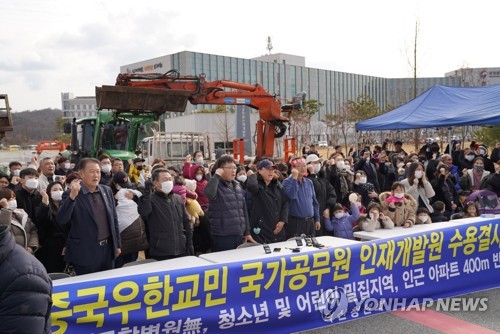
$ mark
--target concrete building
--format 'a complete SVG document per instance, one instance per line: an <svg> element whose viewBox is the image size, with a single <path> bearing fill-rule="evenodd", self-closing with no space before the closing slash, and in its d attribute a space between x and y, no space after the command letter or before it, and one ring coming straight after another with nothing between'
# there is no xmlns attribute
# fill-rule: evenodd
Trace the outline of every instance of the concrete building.
<svg viewBox="0 0 500 334"><path fill-rule="evenodd" d="M482 86L500 84L500 68L496 67L497 68L463 68L459 69L446 73L445 72L445 77L460 78L461 82L460 86L469 87Z"/></svg>
<svg viewBox="0 0 500 334"><path fill-rule="evenodd" d="M171 69L177 69L182 75L198 75L204 72L208 81L227 80L250 84L260 83L268 93L278 95L280 99L289 100L299 92L305 92L308 100L318 100L322 105L319 111L312 119L311 134L315 140L326 140L324 127L320 126L326 114L337 114L340 107L348 100L354 100L361 94L367 95L374 100L381 110L386 110L388 106L399 106L414 98L414 81L410 78L385 78L306 67L304 57L280 53L248 59L186 51L163 56L126 65L120 67L121 73L164 73ZM166 115L165 129L178 129L185 128L197 132L212 132L214 142L220 142L224 139L215 132L220 114L211 114L206 112L218 107L214 105L188 105L186 112ZM460 75L431 78L418 78L416 82L416 90L417 96L436 84L452 86L459 86L463 83ZM251 112L250 131L245 141L250 143L255 129L253 118L258 118L257 112ZM193 113L197 116L187 116ZM239 124L236 120L235 125Z"/></svg>
<svg viewBox="0 0 500 334"><path fill-rule="evenodd" d="M96 115L96 98L93 96L88 96L74 97L73 93L67 92L63 92L61 95L62 108L63 114L63 118L70 120L76 118L92 117Z"/></svg>

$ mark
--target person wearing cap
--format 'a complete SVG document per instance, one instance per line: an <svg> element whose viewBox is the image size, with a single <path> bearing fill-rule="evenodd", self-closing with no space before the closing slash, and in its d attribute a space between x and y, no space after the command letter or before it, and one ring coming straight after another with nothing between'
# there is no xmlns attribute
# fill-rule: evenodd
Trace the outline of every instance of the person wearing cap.
<svg viewBox="0 0 500 334"><path fill-rule="evenodd" d="M291 167L291 175L283 181L283 186L286 194L289 200L289 209L288 222L286 230L287 235L287 239L304 234L308 236L314 236L317 230L321 228L319 208L319 204L316 198L313 182L305 176L307 172L307 167L305 158L295 158L290 161Z"/></svg>
<svg viewBox="0 0 500 334"><path fill-rule="evenodd" d="M306 158L306 162L308 170L307 178L313 182L315 193L319 206L319 211L322 217L322 224L321 229L316 232L316 235L323 235L324 233L325 220L330 219L330 209L336 204L337 200L335 189L325 177L325 172L322 168L321 160L317 155L311 154Z"/></svg>
<svg viewBox="0 0 500 334"><path fill-rule="evenodd" d="M244 192L240 182L235 180L237 168L235 161L231 156L225 155L218 159L214 166L215 172L206 185L204 192L209 201L208 210L209 223L213 244L213 251L221 251L235 249L244 242L255 242L250 233L249 221L246 201L244 196Z"/></svg>
<svg viewBox="0 0 500 334"><path fill-rule="evenodd" d="M248 171L247 189L250 194L252 199L251 203L250 230L252 236L258 243L270 243L284 241L286 240L286 224L288 220L288 199L285 194L282 184L278 181L274 172L276 167L273 161L269 159L263 159L257 165L257 173L253 173L252 169Z"/></svg>
<svg viewBox="0 0 500 334"><path fill-rule="evenodd" d="M144 167L143 164L145 161L145 159L140 158L136 158L132 160L134 161L130 167L128 173L129 178L130 176L130 181L136 185L140 184L139 183L139 180Z"/></svg>
<svg viewBox="0 0 500 334"><path fill-rule="evenodd" d="M61 176L65 176L72 172L72 171L70 168L70 161L68 157L62 156L57 161L58 167L53 174Z"/></svg>

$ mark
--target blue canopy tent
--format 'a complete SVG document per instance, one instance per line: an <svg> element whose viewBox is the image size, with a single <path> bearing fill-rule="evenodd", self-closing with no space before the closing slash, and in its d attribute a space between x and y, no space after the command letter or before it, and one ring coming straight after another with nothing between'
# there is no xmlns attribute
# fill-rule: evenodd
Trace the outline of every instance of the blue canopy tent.
<svg viewBox="0 0 500 334"><path fill-rule="evenodd" d="M439 128L455 126L478 125L500 125L500 85L496 85L476 87L454 87L435 85L427 91L405 104L391 111L376 117L356 123L356 131L399 130L423 128Z"/></svg>

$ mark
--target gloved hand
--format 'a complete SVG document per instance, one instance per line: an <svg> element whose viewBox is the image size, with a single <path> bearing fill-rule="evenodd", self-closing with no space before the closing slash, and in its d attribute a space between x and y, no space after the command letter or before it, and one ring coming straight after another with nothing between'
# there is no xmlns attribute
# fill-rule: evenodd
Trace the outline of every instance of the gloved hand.
<svg viewBox="0 0 500 334"><path fill-rule="evenodd" d="M151 191L154 187L154 186L153 182L149 179L145 182L145 188L146 192L151 192Z"/></svg>

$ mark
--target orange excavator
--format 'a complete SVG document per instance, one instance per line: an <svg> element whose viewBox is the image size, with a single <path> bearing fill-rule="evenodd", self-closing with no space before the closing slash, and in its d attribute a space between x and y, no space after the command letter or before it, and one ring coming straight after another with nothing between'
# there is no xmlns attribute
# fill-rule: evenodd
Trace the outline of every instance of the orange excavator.
<svg viewBox="0 0 500 334"><path fill-rule="evenodd" d="M252 85L222 80L207 82L204 74L197 76L183 76L176 70L171 70L163 74L154 73L148 74L118 74L115 86L108 86L96 87L97 109L115 109L117 113L142 113L146 111L151 112L159 116L167 111L176 112L184 112L188 101L192 104L245 105L258 110L260 117L256 127L256 155L262 157L274 157L274 140L284 135L291 111L302 109L302 103L305 98L305 92L295 96L291 104L281 105L276 95L271 95L259 84Z"/></svg>

